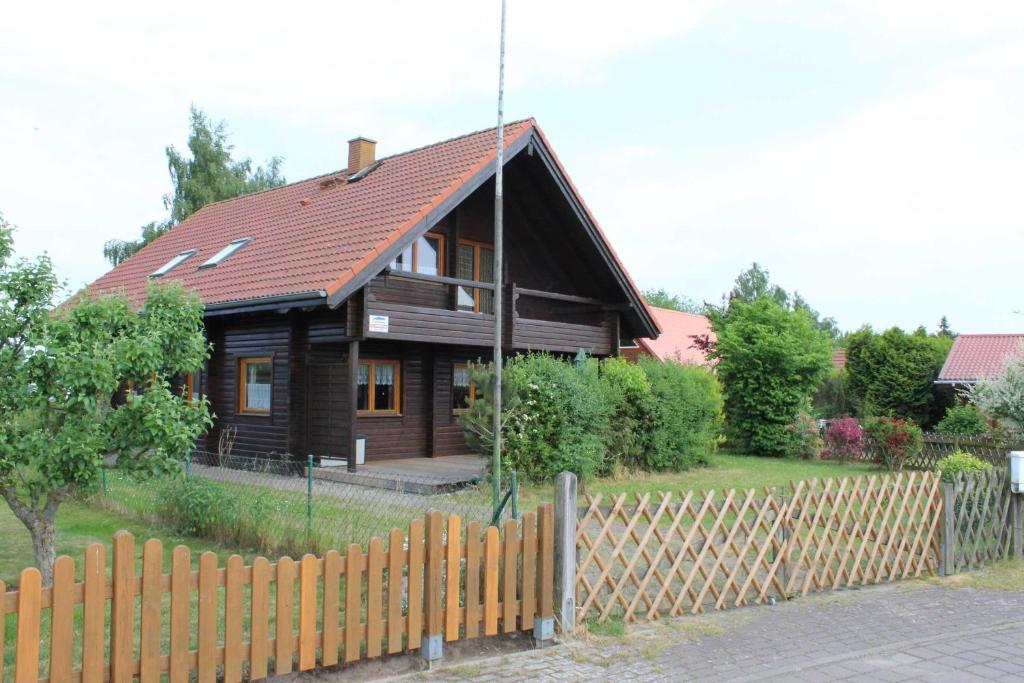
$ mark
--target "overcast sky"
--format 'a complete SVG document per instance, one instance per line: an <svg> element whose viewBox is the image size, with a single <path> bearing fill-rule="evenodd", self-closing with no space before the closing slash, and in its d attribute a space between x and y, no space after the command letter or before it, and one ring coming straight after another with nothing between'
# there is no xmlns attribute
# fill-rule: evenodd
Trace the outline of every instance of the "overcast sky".
<svg viewBox="0 0 1024 683"><path fill-rule="evenodd" d="M536 117L637 283L716 302L742 268L758 260L782 286L799 292L843 328L935 325L944 313L958 332L1024 331L1024 209L1024 3L1019 0L679 1L622 2L509 0L507 118ZM360 133L377 139L382 156L494 124L499 0L322 3L3 3L0 15L0 211L19 228L15 242L20 255L49 251L61 275L75 288L106 272L101 246L109 237L134 238L142 224L166 216L160 197L170 189L163 147L185 145L190 103L228 122L237 152L261 164L277 153L291 181L344 167L347 139Z"/></svg>

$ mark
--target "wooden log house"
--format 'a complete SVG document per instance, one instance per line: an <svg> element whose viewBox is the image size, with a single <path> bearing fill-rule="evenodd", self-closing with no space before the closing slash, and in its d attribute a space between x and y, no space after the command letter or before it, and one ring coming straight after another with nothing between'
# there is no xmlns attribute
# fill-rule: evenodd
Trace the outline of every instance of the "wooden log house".
<svg viewBox="0 0 1024 683"><path fill-rule="evenodd" d="M92 291L122 291L141 303L147 281L175 279L196 290L205 304L205 325L214 352L205 369L186 380L190 391L208 395L217 421L198 447L215 451L221 429L234 425L236 453L343 458L355 466L356 436L365 437L365 461L468 453L457 416L475 396L465 364L490 357L493 337L493 231L495 131L491 129L377 160L374 141L359 137L350 142L347 169L205 207L93 283ZM507 354L534 349L574 355L580 348L595 356L618 355L621 340L659 335L656 322L533 118L508 124L505 131L504 345Z"/></svg>

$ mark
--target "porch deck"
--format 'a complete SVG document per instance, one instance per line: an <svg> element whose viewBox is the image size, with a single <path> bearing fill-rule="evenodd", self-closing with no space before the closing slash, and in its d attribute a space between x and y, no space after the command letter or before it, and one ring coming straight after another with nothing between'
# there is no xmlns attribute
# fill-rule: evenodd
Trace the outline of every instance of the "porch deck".
<svg viewBox="0 0 1024 683"><path fill-rule="evenodd" d="M486 469L485 459L478 455L454 455L450 456L407 458L369 462L359 466L356 472L349 472L344 464L334 467L318 467L314 469L314 478L370 487L428 495L453 491L483 479Z"/></svg>

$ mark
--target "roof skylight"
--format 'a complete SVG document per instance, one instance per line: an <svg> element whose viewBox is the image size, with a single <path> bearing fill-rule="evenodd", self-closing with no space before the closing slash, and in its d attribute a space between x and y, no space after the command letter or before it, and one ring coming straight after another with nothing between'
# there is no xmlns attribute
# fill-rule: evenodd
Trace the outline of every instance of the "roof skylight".
<svg viewBox="0 0 1024 683"><path fill-rule="evenodd" d="M149 275L152 277L160 277L166 274L192 256L197 253L197 249L191 249L179 253L158 269Z"/></svg>
<svg viewBox="0 0 1024 683"><path fill-rule="evenodd" d="M201 265L200 268L204 268L216 266L223 262L237 251L253 240L250 236L233 241Z"/></svg>

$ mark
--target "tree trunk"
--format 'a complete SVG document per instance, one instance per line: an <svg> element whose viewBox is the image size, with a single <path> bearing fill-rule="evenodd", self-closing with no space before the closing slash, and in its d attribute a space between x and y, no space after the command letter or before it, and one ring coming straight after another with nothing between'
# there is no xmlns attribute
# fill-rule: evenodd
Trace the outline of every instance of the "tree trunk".
<svg viewBox="0 0 1024 683"><path fill-rule="evenodd" d="M43 586L52 585L53 575L53 569L56 557L56 530L53 520L39 520L30 530L33 542L37 567L41 574Z"/></svg>

